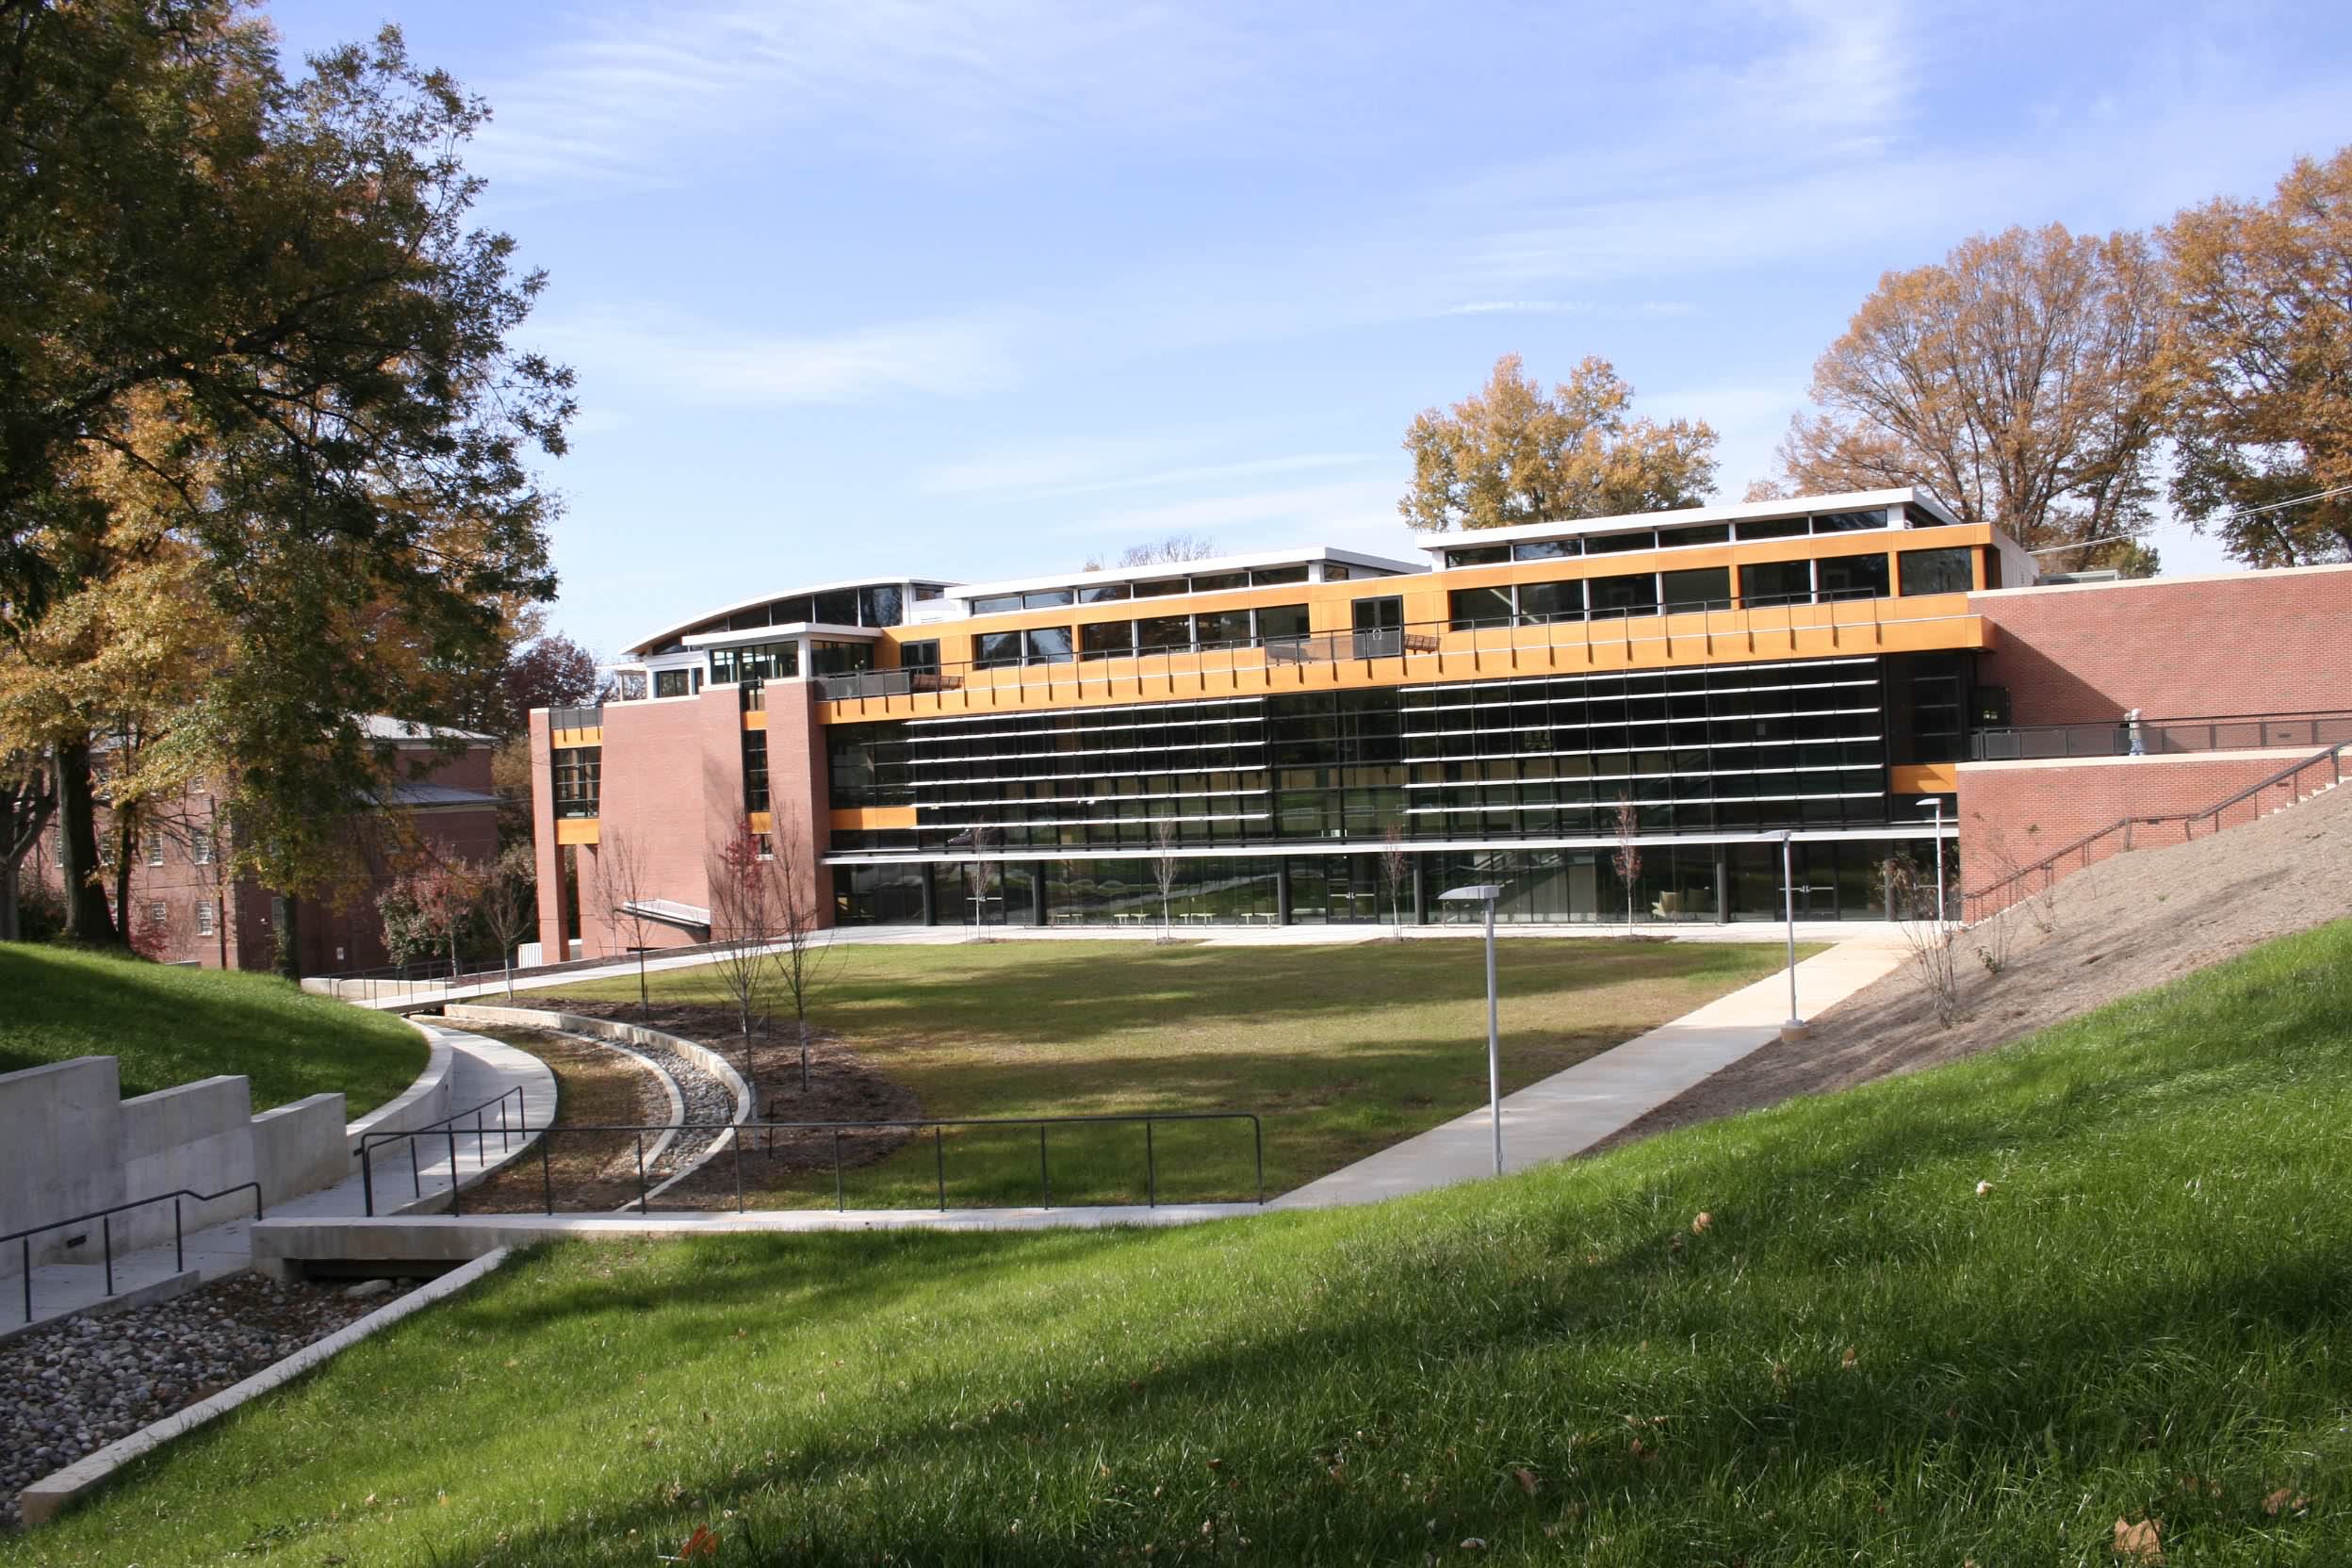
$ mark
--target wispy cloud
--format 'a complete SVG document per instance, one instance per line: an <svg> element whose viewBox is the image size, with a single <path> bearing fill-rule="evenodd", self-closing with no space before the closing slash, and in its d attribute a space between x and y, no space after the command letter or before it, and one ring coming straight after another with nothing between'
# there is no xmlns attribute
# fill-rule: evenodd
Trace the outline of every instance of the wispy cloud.
<svg viewBox="0 0 2352 1568"><path fill-rule="evenodd" d="M1373 466L1385 459L1367 453L1307 452L1213 464L1164 466L1168 448L1149 439L1103 439L989 454L939 466L920 477L917 487L924 493L992 499L1049 499L1207 485L1293 473Z"/></svg>
<svg viewBox="0 0 2352 1568"><path fill-rule="evenodd" d="M754 408L858 402L900 393L966 396L1002 388L1015 380L1015 326L1009 318L953 318L897 322L811 335L741 330L678 314L587 314L552 320L533 330L533 343L580 368L585 401L602 395L652 393L662 400L693 405Z"/></svg>

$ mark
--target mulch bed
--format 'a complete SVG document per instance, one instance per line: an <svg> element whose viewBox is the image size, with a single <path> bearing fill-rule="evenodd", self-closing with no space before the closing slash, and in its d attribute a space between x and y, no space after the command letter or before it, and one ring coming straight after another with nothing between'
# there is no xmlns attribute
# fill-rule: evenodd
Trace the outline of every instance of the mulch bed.
<svg viewBox="0 0 2352 1568"><path fill-rule="evenodd" d="M756 1119L785 1121L869 1123L922 1118L921 1099L910 1086L892 1080L830 1032L811 1032L808 1088L801 1089L798 1042L789 1020L755 1035L750 1053L759 1088ZM657 1001L647 1012L632 1001L593 1000L554 996L546 1004L581 1015L641 1025L698 1042L722 1054L739 1073L744 1070L744 1052L734 1012L724 1006ZM754 1134L746 1141L743 1163L745 1185L757 1188L778 1175L832 1171L834 1136L826 1132ZM697 1208L732 1203L735 1192L734 1158L726 1152L670 1190L654 1205ZM880 1164L912 1139L913 1130L902 1126L861 1128L840 1135L841 1163L846 1170Z"/></svg>

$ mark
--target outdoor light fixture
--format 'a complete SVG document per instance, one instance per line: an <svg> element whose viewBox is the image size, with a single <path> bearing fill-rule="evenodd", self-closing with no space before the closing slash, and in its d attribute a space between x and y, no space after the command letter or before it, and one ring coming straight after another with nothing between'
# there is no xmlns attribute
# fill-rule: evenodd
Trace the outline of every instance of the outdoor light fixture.
<svg viewBox="0 0 2352 1568"><path fill-rule="evenodd" d="M1934 850L1936 861L1937 904L1936 908L1936 930L1939 936L1945 931L1947 909L1943 845L1943 836L1941 828L1942 802L1939 794L1931 798L1927 805L1933 809L1935 816Z"/></svg>
<svg viewBox="0 0 2352 1568"><path fill-rule="evenodd" d="M1486 980L1488 1020L1487 1036L1490 1080L1490 1110L1492 1126L1494 1173L1499 1176L1504 1171L1500 1107L1494 920L1495 903L1504 890L1499 884L1468 885L1443 892L1439 901L1446 903L1478 903L1484 905Z"/></svg>

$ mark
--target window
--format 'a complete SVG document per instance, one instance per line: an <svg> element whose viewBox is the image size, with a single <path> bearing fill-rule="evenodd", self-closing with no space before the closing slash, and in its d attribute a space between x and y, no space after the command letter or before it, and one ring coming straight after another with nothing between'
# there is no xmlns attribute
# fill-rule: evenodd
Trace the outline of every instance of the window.
<svg viewBox="0 0 2352 1568"><path fill-rule="evenodd" d="M1133 585L1134 596L1139 598L1175 596L1187 592L1185 580L1178 578L1137 582Z"/></svg>
<svg viewBox="0 0 2352 1568"><path fill-rule="evenodd" d="M1631 532L1604 534L1588 537L1585 548L1588 554L1623 553L1656 548L1657 539L1655 531L1644 530Z"/></svg>
<svg viewBox="0 0 2352 1568"><path fill-rule="evenodd" d="M1823 600L1886 596L1889 585L1886 555L1872 555L1822 558L1817 562L1821 595Z"/></svg>
<svg viewBox="0 0 2352 1568"><path fill-rule="evenodd" d="M1127 600L1133 596L1133 585L1124 581L1091 585L1082 585L1076 592L1077 602L1085 604Z"/></svg>
<svg viewBox="0 0 2352 1568"><path fill-rule="evenodd" d="M656 671L654 677L654 695L657 699L689 696L689 672L683 669Z"/></svg>
<svg viewBox="0 0 2352 1568"><path fill-rule="evenodd" d="M191 860L198 865L210 865L215 856L211 828L201 826L190 829L190 841Z"/></svg>
<svg viewBox="0 0 2352 1568"><path fill-rule="evenodd" d="M1026 662L1033 664L1070 662L1073 656L1070 628L1067 627L1031 629L1024 634Z"/></svg>
<svg viewBox="0 0 2352 1568"><path fill-rule="evenodd" d="M1190 580L1191 592L1200 593L1242 588L1249 585L1249 574L1245 572L1196 574Z"/></svg>
<svg viewBox="0 0 2352 1568"><path fill-rule="evenodd" d="M1081 658L1091 659L1131 656L1135 649L1135 624L1128 621L1107 621L1083 624L1079 627Z"/></svg>
<svg viewBox="0 0 2352 1568"><path fill-rule="evenodd" d="M1021 608L1028 609L1057 608L1070 605L1073 601L1073 592L1069 587L1024 593L1021 597Z"/></svg>
<svg viewBox="0 0 2352 1568"><path fill-rule="evenodd" d="M1187 649L1191 646L1191 620L1189 616L1145 618L1135 623L1137 648L1143 651Z"/></svg>
<svg viewBox="0 0 2352 1568"><path fill-rule="evenodd" d="M1671 613L1700 611L1730 607L1730 570L1726 567L1708 567L1667 572L1663 574L1663 597L1667 612Z"/></svg>
<svg viewBox="0 0 2352 1568"><path fill-rule="evenodd" d="M974 665L979 668L994 668L1018 665L1021 661L1022 635L1018 632L981 633L975 640Z"/></svg>
<svg viewBox="0 0 2352 1568"><path fill-rule="evenodd" d="M793 678L798 675L798 645L794 641L710 649L711 678L715 683L758 686L767 680Z"/></svg>
<svg viewBox="0 0 2352 1568"><path fill-rule="evenodd" d="M1351 580L1348 568L1344 564L1327 562L1323 566L1322 580L1328 582L1346 581Z"/></svg>
<svg viewBox="0 0 2352 1568"><path fill-rule="evenodd" d="M1740 569L1740 596L1745 608L1809 603L1812 597L1812 564L1808 560L1744 564Z"/></svg>
<svg viewBox="0 0 2352 1568"><path fill-rule="evenodd" d="M874 649L871 644L821 641L812 641L810 645L810 674L818 676L838 676L862 672L873 668Z"/></svg>
<svg viewBox="0 0 2352 1568"><path fill-rule="evenodd" d="M917 602L924 602L937 600L942 597L944 590L940 584L918 583L913 586L913 599Z"/></svg>
<svg viewBox="0 0 2352 1568"><path fill-rule="evenodd" d="M1252 634L1250 612L1243 610L1202 613L1197 617L1197 636L1199 644L1202 648L1246 646L1250 643Z"/></svg>
<svg viewBox="0 0 2352 1568"><path fill-rule="evenodd" d="M1656 613L1658 607L1656 576L1644 573L1592 579L1589 584L1591 612L1594 617L1643 615Z"/></svg>
<svg viewBox="0 0 2352 1568"><path fill-rule="evenodd" d="M936 638L907 642L900 645L900 666L903 670L937 673L940 667L939 643Z"/></svg>
<svg viewBox="0 0 2352 1568"><path fill-rule="evenodd" d="M195 906L195 926L197 935L209 937L216 933L216 913L214 905L208 902L199 902Z"/></svg>
<svg viewBox="0 0 2352 1568"><path fill-rule="evenodd" d="M187 786L187 793L191 796L208 796L210 792L207 776L200 775L190 778Z"/></svg>
<svg viewBox="0 0 2352 1568"><path fill-rule="evenodd" d="M600 747L556 748L550 757L555 814L560 818L592 818L597 815L600 791Z"/></svg>
<svg viewBox="0 0 2352 1568"><path fill-rule="evenodd" d="M165 862L164 842L160 834L152 832L144 836L144 856L146 864L151 867L161 867Z"/></svg>
<svg viewBox="0 0 2352 1568"><path fill-rule="evenodd" d="M1249 575L1251 586L1286 585L1307 581L1308 568L1304 564L1295 565L1252 570Z"/></svg>
<svg viewBox="0 0 2352 1568"><path fill-rule="evenodd" d="M1511 549L1511 559L1518 561L1528 561L1559 559L1579 556L1584 552L1582 539L1569 538L1560 540L1530 541L1514 545Z"/></svg>
<svg viewBox="0 0 2352 1568"><path fill-rule="evenodd" d="M1584 612L1584 586L1579 580L1520 584L1518 594L1520 618L1526 624L1546 624L1581 619Z"/></svg>
<svg viewBox="0 0 2352 1568"><path fill-rule="evenodd" d="M1726 524L1709 524L1660 530L1658 534L1658 543L1662 547L1671 547L1726 543L1730 538L1730 526Z"/></svg>
<svg viewBox="0 0 2352 1568"><path fill-rule="evenodd" d="M859 625L875 628L896 626L903 620L902 591L895 584L866 587L858 590Z"/></svg>
<svg viewBox="0 0 2352 1568"><path fill-rule="evenodd" d="M856 590L844 589L817 594L813 597L811 619L818 623L840 626L858 626L858 596Z"/></svg>
<svg viewBox="0 0 2352 1568"><path fill-rule="evenodd" d="M1445 552L1446 565L1450 568L1508 562L1511 558L1510 547L1501 545L1450 548Z"/></svg>
<svg viewBox="0 0 2352 1568"><path fill-rule="evenodd" d="M147 923L150 927L159 929L169 924L169 907L166 902L158 900L149 903L147 909Z"/></svg>
<svg viewBox="0 0 2352 1568"><path fill-rule="evenodd" d="M1461 630L1491 626L1510 626L1515 618L1511 588L1506 586L1452 590L1447 596L1451 629Z"/></svg>
<svg viewBox="0 0 2352 1568"><path fill-rule="evenodd" d="M1965 547L1903 551L1900 556L1901 592L1905 596L1931 594L1966 593L1972 589L1971 551Z"/></svg>
<svg viewBox="0 0 2352 1568"><path fill-rule="evenodd" d="M744 808L747 813L770 809L767 731L761 730L743 730L741 751L744 783Z"/></svg>
<svg viewBox="0 0 2352 1568"><path fill-rule="evenodd" d="M1803 517L1783 517L1741 521L1737 526L1738 537L1741 542L1778 539L1802 536L1808 532L1808 521Z"/></svg>
<svg viewBox="0 0 2352 1568"><path fill-rule="evenodd" d="M1308 607L1303 604L1266 607L1255 612L1257 637L1263 643L1298 642L1309 635Z"/></svg>
<svg viewBox="0 0 2352 1568"><path fill-rule="evenodd" d="M1882 529L1887 527L1887 512L1884 509L1868 510L1821 514L1812 517L1812 531L1818 535L1856 531Z"/></svg>
<svg viewBox="0 0 2352 1568"><path fill-rule="evenodd" d="M1021 607L1021 597L1019 594L978 597L971 601L972 614L982 615L1018 612Z"/></svg>

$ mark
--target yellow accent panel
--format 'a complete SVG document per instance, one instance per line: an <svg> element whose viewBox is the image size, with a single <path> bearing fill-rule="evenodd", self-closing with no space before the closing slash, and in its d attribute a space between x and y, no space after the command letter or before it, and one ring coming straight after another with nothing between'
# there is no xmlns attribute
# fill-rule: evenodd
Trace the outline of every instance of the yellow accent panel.
<svg viewBox="0 0 2352 1568"><path fill-rule="evenodd" d="M767 811L754 811L747 813L747 829L756 835L773 832L773 824L772 813Z"/></svg>
<svg viewBox="0 0 2352 1568"><path fill-rule="evenodd" d="M558 845L593 845L600 842L600 820L594 818L564 818L556 822L556 841Z"/></svg>
<svg viewBox="0 0 2352 1568"><path fill-rule="evenodd" d="M1434 646L1391 657L1267 663L1264 649L971 672L959 689L815 703L820 722L833 723L1393 686L1494 677L1602 674L1629 669L1992 647L1995 629L1968 612L1966 595L1947 595L1785 608L1435 634Z"/></svg>
<svg viewBox="0 0 2352 1568"><path fill-rule="evenodd" d="M758 730L765 730L768 727L768 713L763 710L752 710L742 712L742 727L745 731Z"/></svg>
<svg viewBox="0 0 2352 1568"><path fill-rule="evenodd" d="M910 806L832 808L829 813L829 827L837 832L865 829L902 828L911 829L917 825L916 808Z"/></svg>
<svg viewBox="0 0 2352 1568"><path fill-rule="evenodd" d="M600 746L602 743L600 727L555 729L550 731L550 748L573 748Z"/></svg>
<svg viewBox="0 0 2352 1568"><path fill-rule="evenodd" d="M1957 788L1957 765L1953 763L1893 766L1889 771L1891 792L1902 794L1932 794L1955 792Z"/></svg>

